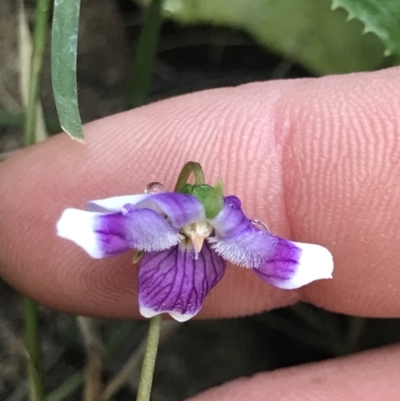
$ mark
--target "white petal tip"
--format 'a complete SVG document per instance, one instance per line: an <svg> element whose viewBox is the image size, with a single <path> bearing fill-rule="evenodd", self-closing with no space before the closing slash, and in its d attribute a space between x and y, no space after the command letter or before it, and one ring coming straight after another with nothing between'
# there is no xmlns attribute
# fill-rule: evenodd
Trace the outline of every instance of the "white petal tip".
<svg viewBox="0 0 400 401"><path fill-rule="evenodd" d="M156 311L150 308L140 306L140 313L143 317L147 318L151 318L155 316L160 314L165 313L169 314L173 319L179 322L185 322L191 319L194 315L190 314L181 314L175 311Z"/></svg>
<svg viewBox="0 0 400 401"><path fill-rule="evenodd" d="M295 243L302 251L299 261L296 273L292 278L285 283L285 289L292 289L299 288L314 281L322 279L331 279L334 266L332 255L329 250L319 245L300 243Z"/></svg>
<svg viewBox="0 0 400 401"><path fill-rule="evenodd" d="M139 311L142 316L146 318L151 318L162 313L163 312L157 312L150 308L144 307L140 305L139 307Z"/></svg>
<svg viewBox="0 0 400 401"><path fill-rule="evenodd" d="M168 312L171 317L175 320L179 322L185 322L193 318L196 315L190 314L181 314L177 312L173 311L169 311L171 312Z"/></svg>
<svg viewBox="0 0 400 401"><path fill-rule="evenodd" d="M57 223L57 235L61 237L72 241L85 250L92 258L102 258L104 255L100 248L96 238L95 232L93 231L94 227L94 221L97 215L97 214L77 209L70 209L65 210Z"/></svg>

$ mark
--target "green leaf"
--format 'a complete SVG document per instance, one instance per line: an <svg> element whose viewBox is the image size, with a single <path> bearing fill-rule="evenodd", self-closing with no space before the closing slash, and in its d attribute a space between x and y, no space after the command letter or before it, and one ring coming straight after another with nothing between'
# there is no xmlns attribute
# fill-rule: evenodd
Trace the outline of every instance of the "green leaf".
<svg viewBox="0 0 400 401"><path fill-rule="evenodd" d="M384 60L382 44L376 36L370 34L362 35L363 25L360 21L346 21L347 13L343 9L331 11L331 0L186 0L165 0L164 9L166 15L180 22L190 24L205 23L237 28L245 30L263 45L289 59L293 59L317 74L342 73L375 69L381 66ZM149 0L141 0L145 3Z"/></svg>
<svg viewBox="0 0 400 401"><path fill-rule="evenodd" d="M82 125L78 105L77 82L76 74L78 33L79 25L80 0L54 0L54 8L52 34L52 47L51 62L53 91L57 110L62 128L71 138L84 143L84 139Z"/></svg>
<svg viewBox="0 0 400 401"><path fill-rule="evenodd" d="M365 26L365 32L374 32L382 41L386 48L385 54L389 55L393 53L400 57L400 0L332 0L332 9L342 7L347 10L349 14L349 18L356 18L363 22Z"/></svg>

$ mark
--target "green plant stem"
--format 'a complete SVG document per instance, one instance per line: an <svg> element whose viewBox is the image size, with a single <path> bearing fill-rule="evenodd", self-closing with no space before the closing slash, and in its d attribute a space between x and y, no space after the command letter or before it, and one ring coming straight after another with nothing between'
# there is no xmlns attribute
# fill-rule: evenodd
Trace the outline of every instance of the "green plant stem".
<svg viewBox="0 0 400 401"><path fill-rule="evenodd" d="M25 124L25 145L29 146L35 143L36 137L36 124L37 110L39 99L40 78L47 35L50 0L38 0L36 8L35 19L35 25L33 39L33 46L30 70L29 92ZM38 317L38 307L35 302L25 297L24 302L25 321L26 341L26 347L28 355L28 375L31 401L44 401L43 368L41 354L41 346L39 338Z"/></svg>
<svg viewBox="0 0 400 401"><path fill-rule="evenodd" d="M26 348L28 355L28 371L30 394L30 401L40 401L44 400L43 371L39 338L38 319L38 307L36 303L28 298L24 298L25 325L26 337Z"/></svg>
<svg viewBox="0 0 400 401"><path fill-rule="evenodd" d="M9 127L25 127L25 113L10 113L0 108L0 126ZM55 134L61 132L61 128L58 119L55 117L51 117L46 119L46 125L47 131L51 134Z"/></svg>
<svg viewBox="0 0 400 401"><path fill-rule="evenodd" d="M133 108L144 104L147 99L150 88L153 67L158 47L159 35L162 19L161 13L163 0L152 0L145 14L143 26L138 40L135 57L133 63L132 76L129 87L127 104L128 108Z"/></svg>
<svg viewBox="0 0 400 401"><path fill-rule="evenodd" d="M26 112L25 129L25 145L29 146L35 143L36 131L36 124L37 110L39 98L40 79L43 62L46 43L46 39L48 26L49 10L50 0L38 0L36 8L35 19L35 25L33 37L33 46L30 70L29 91L27 108Z"/></svg>
<svg viewBox="0 0 400 401"><path fill-rule="evenodd" d="M199 185L204 184L204 174L201 166L199 163L190 161L192 162L187 162L182 169L178 178L177 181L175 188L175 192L179 192L182 188L187 182L191 174L195 175L194 176L195 181L195 185Z"/></svg>
<svg viewBox="0 0 400 401"><path fill-rule="evenodd" d="M146 346L138 388L137 396L136 401L149 401L150 399L155 364L159 341L162 318L162 315L157 315L150 319L149 329L148 333Z"/></svg>
<svg viewBox="0 0 400 401"><path fill-rule="evenodd" d="M60 401L64 399L76 390L79 385L81 385L84 379L84 374L83 370L77 372L70 377L66 380L56 389L47 397L47 401Z"/></svg>
<svg viewBox="0 0 400 401"><path fill-rule="evenodd" d="M4 110L0 109L0 126L11 127L23 127L25 123L25 115L22 113L14 114L16 113L10 113Z"/></svg>

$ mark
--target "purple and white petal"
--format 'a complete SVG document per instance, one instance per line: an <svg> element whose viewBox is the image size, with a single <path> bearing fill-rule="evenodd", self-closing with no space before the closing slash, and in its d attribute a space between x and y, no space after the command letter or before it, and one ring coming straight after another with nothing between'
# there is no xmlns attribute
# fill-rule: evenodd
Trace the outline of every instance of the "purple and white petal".
<svg viewBox="0 0 400 401"><path fill-rule="evenodd" d="M150 194L139 194L135 195L130 195L120 196L108 198L97 200L89 201L86 206L87 210L95 212L118 212L122 211L123 207L128 204L134 205L150 196Z"/></svg>
<svg viewBox="0 0 400 401"><path fill-rule="evenodd" d="M140 312L144 317L149 318L164 312L169 314L176 320L182 322L190 319L199 312L209 291L215 286L224 275L226 262L222 259L205 243L196 260L194 249L190 247L177 246L162 252L145 253L140 262L139 275L139 300Z"/></svg>
<svg viewBox="0 0 400 401"><path fill-rule="evenodd" d="M298 288L315 280L332 277L333 265L332 256L328 250L318 245L296 243L275 236L263 230L258 229L245 215L241 207L239 199L233 196L225 197L224 207L215 219L209 221L215 227L215 236L208 239L214 250L223 258L239 266L251 268L264 280L277 287L288 289Z"/></svg>
<svg viewBox="0 0 400 401"><path fill-rule="evenodd" d="M203 220L205 219L205 211L201 202L195 196L174 192L165 192L151 195L136 204L134 208L148 208L154 210L159 213L166 215L173 226L179 229L188 224Z"/></svg>
<svg viewBox="0 0 400 401"><path fill-rule="evenodd" d="M242 209L240 199L235 196L228 196L224 198L224 206L218 215L213 219L209 220L209 223L215 228L217 236L225 238L236 237L240 237L245 232L251 229L255 228L251 221L247 218Z"/></svg>
<svg viewBox="0 0 400 401"><path fill-rule="evenodd" d="M126 213L101 213L91 212L75 209L66 209L57 224L58 235L74 242L86 251L92 258L102 258L119 254L129 249L134 248L146 251L156 251L167 249L178 244L182 237L178 230L174 229L168 221L156 212L149 209L134 210Z"/></svg>
<svg viewBox="0 0 400 401"><path fill-rule="evenodd" d="M213 219L208 222L215 228L215 236L208 239L215 251L225 259L239 266L254 268L260 265L260 263L266 259L273 249L273 239L276 238L265 231L257 229L254 225L245 215L241 207L240 200L234 196L229 196L224 199L224 205L220 213Z"/></svg>
<svg viewBox="0 0 400 401"><path fill-rule="evenodd" d="M325 248L319 245L293 242L279 237L275 237L275 243L273 247L273 251L268 258L253 270L261 279L276 287L284 289L294 289L299 288L316 280L332 278L333 264L333 259L331 253Z"/></svg>

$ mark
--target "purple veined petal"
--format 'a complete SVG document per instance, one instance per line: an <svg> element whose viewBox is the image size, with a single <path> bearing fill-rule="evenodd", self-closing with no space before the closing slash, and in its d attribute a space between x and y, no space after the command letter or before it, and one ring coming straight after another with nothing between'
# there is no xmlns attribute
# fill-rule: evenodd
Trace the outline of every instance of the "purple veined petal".
<svg viewBox="0 0 400 401"><path fill-rule="evenodd" d="M144 317L149 318L164 312L169 314L176 320L182 322L190 319L199 312L209 291L215 286L224 275L226 263L205 243L196 260L194 249L177 246L161 252L146 253L140 261L139 276L139 300L140 312Z"/></svg>
<svg viewBox="0 0 400 401"><path fill-rule="evenodd" d="M182 237L178 230L174 229L168 221L156 212L149 209L135 210L125 213L99 213L91 212L75 209L66 209L57 223L58 236L71 240L82 248L93 258L102 258L119 254L132 248L148 251L161 250L167 249L178 244Z"/></svg>
<svg viewBox="0 0 400 401"><path fill-rule="evenodd" d="M198 221L205 220L205 211L201 202L195 196L174 192L166 192L162 193L152 194L135 205L135 208L149 208L161 214L165 214L175 228L179 229L186 225Z"/></svg>
<svg viewBox="0 0 400 401"><path fill-rule="evenodd" d="M318 279L331 278L333 267L332 256L328 250L318 245L297 243L277 237L263 230L256 228L243 212L238 198L231 196L225 198L224 207L215 219L209 221L215 227L215 236L208 239L214 250L223 258L237 265L254 269L255 273L265 281L279 288L290 289L298 288Z"/></svg>
<svg viewBox="0 0 400 401"><path fill-rule="evenodd" d="M276 287L283 289L294 289L299 288L316 280L332 278L333 266L333 259L331 253L325 248L319 245L304 243L298 243L276 237L276 242L270 257L253 270L261 279Z"/></svg>
<svg viewBox="0 0 400 401"><path fill-rule="evenodd" d="M150 194L139 194L135 195L127 195L108 198L97 200L89 201L86 206L87 210L95 212L118 212L122 211L123 207L128 204L134 205L150 196Z"/></svg>

